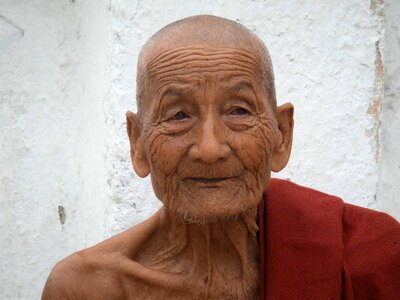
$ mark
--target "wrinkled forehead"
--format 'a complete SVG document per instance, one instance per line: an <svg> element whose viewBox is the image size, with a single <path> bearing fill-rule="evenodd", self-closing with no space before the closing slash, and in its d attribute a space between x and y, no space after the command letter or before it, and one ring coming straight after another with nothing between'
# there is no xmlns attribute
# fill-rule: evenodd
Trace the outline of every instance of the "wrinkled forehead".
<svg viewBox="0 0 400 300"><path fill-rule="evenodd" d="M218 47L198 45L179 47L161 51L148 60L145 65L145 69L146 77L157 93L171 83L200 83L205 80L212 80L217 83L231 79L233 77L240 77L252 84L256 85L262 82L263 69L259 58L253 52L244 49L229 47Z"/></svg>

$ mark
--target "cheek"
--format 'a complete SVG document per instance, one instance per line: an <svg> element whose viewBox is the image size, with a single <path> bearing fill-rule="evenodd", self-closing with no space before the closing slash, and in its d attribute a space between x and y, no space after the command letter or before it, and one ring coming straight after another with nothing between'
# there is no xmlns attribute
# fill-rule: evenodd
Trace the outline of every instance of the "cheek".
<svg viewBox="0 0 400 300"><path fill-rule="evenodd" d="M149 135L146 141L146 151L148 160L150 164L150 170L153 189L158 199L160 199L164 204L168 206L169 199L172 199L177 190L177 186L173 178L180 160L183 154L182 144L176 142L174 137L164 135L156 131L155 131Z"/></svg>
<svg viewBox="0 0 400 300"><path fill-rule="evenodd" d="M153 174L157 176L170 176L175 173L180 160L183 157L187 147L184 140L176 137L161 134L157 132L155 132L148 136L147 143L147 149L148 157Z"/></svg>
<svg viewBox="0 0 400 300"><path fill-rule="evenodd" d="M253 127L243 132L236 133L231 143L233 149L234 148L238 157L242 162L246 169L251 170L264 170L270 165L270 158L274 145L274 131L271 123L267 122L266 124L260 123Z"/></svg>

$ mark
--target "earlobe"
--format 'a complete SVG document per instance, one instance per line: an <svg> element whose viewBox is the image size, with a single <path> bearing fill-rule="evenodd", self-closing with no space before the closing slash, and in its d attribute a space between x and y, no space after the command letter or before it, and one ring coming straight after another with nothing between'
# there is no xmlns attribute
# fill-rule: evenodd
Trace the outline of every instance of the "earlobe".
<svg viewBox="0 0 400 300"><path fill-rule="evenodd" d="M147 158L144 154L143 144L139 140L135 154L134 152L133 154L131 150L131 156L132 163L134 170L139 177L144 178L149 175L150 171L150 167Z"/></svg>
<svg viewBox="0 0 400 300"><path fill-rule="evenodd" d="M294 106L290 103L285 103L277 108L275 115L278 125L277 133L276 134L275 145L272 156L271 169L272 171L277 172L281 171L287 164L290 156L292 144L293 136L293 130L294 122L293 118L294 112Z"/></svg>
<svg viewBox="0 0 400 300"><path fill-rule="evenodd" d="M150 172L149 163L145 154L144 149L143 142L141 136L141 125L140 118L135 114L129 111L126 113L127 127L127 131L130 142L130 154L133 167L137 175L143 178L147 176Z"/></svg>

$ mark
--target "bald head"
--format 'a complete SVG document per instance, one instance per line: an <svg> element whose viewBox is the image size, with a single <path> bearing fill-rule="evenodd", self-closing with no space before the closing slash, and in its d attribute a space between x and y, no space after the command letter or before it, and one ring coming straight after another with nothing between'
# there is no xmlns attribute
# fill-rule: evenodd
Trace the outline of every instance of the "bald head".
<svg viewBox="0 0 400 300"><path fill-rule="evenodd" d="M241 24L230 20L213 16L201 15L187 18L174 22L161 29L149 39L140 52L138 63L137 78L137 97L138 109L139 115L143 106L143 102L146 101L145 91L150 79L148 67L152 60L161 54L173 49L198 46L216 48L227 48L240 49L253 54L254 58L258 61L261 71L260 75L266 90L269 103L274 111L276 107L276 98L272 65L270 57L267 49L263 42L254 34Z"/></svg>

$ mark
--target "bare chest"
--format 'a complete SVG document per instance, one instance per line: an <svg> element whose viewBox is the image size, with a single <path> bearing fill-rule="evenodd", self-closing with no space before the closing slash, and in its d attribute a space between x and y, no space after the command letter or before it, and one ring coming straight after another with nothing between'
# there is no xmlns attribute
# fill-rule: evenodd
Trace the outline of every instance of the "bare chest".
<svg viewBox="0 0 400 300"><path fill-rule="evenodd" d="M226 268L214 266L210 267L206 270L184 269L169 264L169 268L158 266L151 267L142 265L137 262L130 262L131 269L124 266L120 273L124 275L119 277L119 284L123 289L123 293L124 297L119 299L259 299L259 285L258 270L252 269L235 274Z"/></svg>

